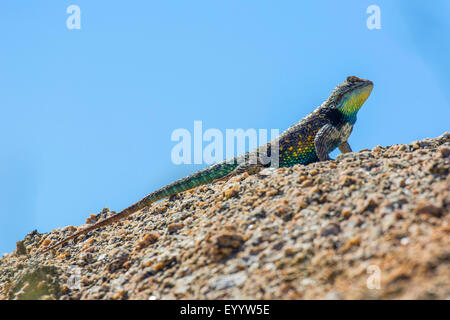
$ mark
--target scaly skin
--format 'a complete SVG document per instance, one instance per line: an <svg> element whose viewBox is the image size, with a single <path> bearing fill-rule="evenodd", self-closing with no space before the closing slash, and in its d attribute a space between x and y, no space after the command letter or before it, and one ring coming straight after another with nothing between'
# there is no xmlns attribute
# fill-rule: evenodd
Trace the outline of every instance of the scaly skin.
<svg viewBox="0 0 450 320"><path fill-rule="evenodd" d="M278 137L260 148L237 157L213 165L174 182L148 195L136 203L116 214L78 232L44 250L46 252L65 243L70 240L90 231L122 219L157 201L193 188L245 172L253 174L265 167L288 167L297 164L306 165L313 162L330 160L329 153L338 147L342 153L351 152L351 148L347 141L355 124L357 112L371 93L374 84L370 81L351 76L335 88L327 100L320 106L299 122L289 128ZM278 157L275 156L278 150Z"/></svg>

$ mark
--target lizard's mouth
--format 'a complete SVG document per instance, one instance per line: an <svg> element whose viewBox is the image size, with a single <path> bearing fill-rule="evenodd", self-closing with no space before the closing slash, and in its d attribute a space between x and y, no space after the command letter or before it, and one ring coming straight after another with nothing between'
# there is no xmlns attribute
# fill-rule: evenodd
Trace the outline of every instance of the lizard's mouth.
<svg viewBox="0 0 450 320"><path fill-rule="evenodd" d="M359 84L356 88L357 89L370 88L371 91L373 87L373 82L369 80L365 79L360 79L360 83Z"/></svg>
<svg viewBox="0 0 450 320"><path fill-rule="evenodd" d="M374 89L373 88L373 82L369 80L366 80L366 84L365 82L366 87L370 87L370 90Z"/></svg>

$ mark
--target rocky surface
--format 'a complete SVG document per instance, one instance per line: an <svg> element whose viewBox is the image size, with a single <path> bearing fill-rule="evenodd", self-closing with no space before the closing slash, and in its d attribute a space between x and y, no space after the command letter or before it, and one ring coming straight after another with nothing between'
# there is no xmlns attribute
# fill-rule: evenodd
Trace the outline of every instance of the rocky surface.
<svg viewBox="0 0 450 320"><path fill-rule="evenodd" d="M402 299L407 298L450 299L450 229L449 220L450 198L450 132L435 139L427 139L410 144L376 148L338 156L336 160L275 170L266 170L257 175L244 174L227 181L197 188L170 199L161 201L121 222L90 233L52 252L39 254L40 250L78 230L73 226L57 229L47 234L32 232L22 241L17 242L16 250L0 258L0 299L354 299ZM92 223L111 214L107 208L99 214L90 216L86 223Z"/></svg>

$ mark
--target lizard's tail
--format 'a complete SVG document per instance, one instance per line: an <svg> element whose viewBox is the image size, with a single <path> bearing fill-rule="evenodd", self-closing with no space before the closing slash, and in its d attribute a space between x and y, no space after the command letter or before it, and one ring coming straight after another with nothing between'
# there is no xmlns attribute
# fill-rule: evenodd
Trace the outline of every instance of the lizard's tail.
<svg viewBox="0 0 450 320"><path fill-rule="evenodd" d="M95 224L75 233L59 242L43 250L41 253L47 252L63 244L72 239L103 226L105 226L122 219L155 202L162 199L207 183L210 183L218 179L226 176L234 170L237 165L233 163L230 164L224 161L225 162L220 163L199 171L191 175L176 181L148 195L139 201L118 213Z"/></svg>
<svg viewBox="0 0 450 320"><path fill-rule="evenodd" d="M76 238L81 235L85 234L88 232L96 229L110 224L114 222L122 219L127 217L140 209L140 207L136 208L133 206L131 206L116 214L103 220L96 223L95 224L77 232L64 239L49 247L42 251L40 253L44 253L53 249L61 245L62 245L72 239Z"/></svg>

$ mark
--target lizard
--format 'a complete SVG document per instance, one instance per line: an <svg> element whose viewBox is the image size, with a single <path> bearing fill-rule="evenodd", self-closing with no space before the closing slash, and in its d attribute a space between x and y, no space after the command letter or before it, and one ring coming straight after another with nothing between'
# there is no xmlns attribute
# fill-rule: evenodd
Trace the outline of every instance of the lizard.
<svg viewBox="0 0 450 320"><path fill-rule="evenodd" d="M233 158L209 166L159 189L149 194L137 202L117 213L77 232L43 250L42 253L49 251L81 235L123 219L155 202L199 186L212 183L219 180L225 180L232 176L243 173L254 174L267 167L289 167L297 164L306 165L314 162L331 160L328 154L337 148L343 153L353 152L348 142L348 140L357 118L357 113L370 94L373 88L373 81L359 78L355 76L349 76L333 90L329 97L317 108L298 122L290 127L273 140L258 148ZM266 159L262 157L265 153Z"/></svg>

